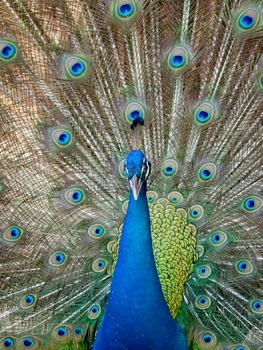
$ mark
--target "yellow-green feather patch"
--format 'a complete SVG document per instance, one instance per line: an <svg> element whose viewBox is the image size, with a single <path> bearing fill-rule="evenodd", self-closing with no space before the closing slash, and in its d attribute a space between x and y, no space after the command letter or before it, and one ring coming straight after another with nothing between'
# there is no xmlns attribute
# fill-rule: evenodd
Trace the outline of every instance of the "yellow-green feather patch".
<svg viewBox="0 0 263 350"><path fill-rule="evenodd" d="M194 263L197 259L197 255L195 250L196 244L196 239L192 229L187 220L181 211L177 209L167 201L167 202L160 198L157 202L149 203L151 226L151 230L153 245L154 256L158 272L159 277L164 295L172 316L175 317L182 301L185 283L192 271Z"/></svg>

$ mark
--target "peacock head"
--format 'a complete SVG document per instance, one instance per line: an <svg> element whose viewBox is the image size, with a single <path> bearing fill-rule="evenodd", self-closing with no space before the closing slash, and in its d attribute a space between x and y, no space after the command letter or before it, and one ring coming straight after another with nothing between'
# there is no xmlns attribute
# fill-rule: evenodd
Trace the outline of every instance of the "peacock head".
<svg viewBox="0 0 263 350"><path fill-rule="evenodd" d="M124 173L128 180L130 184L130 187L133 193L134 199L137 200L143 183L146 181L150 173L151 167L150 163L146 158L142 151L140 150L132 150L128 155L125 161L124 166Z"/></svg>

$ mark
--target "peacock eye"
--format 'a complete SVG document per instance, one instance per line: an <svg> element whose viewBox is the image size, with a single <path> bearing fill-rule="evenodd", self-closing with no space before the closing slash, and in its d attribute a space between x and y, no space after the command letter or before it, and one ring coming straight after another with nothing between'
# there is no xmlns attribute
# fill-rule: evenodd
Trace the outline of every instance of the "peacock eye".
<svg viewBox="0 0 263 350"><path fill-rule="evenodd" d="M248 275L253 273L254 271L254 267L251 261L247 260L240 260L236 262L236 266L237 272L244 275Z"/></svg>
<svg viewBox="0 0 263 350"><path fill-rule="evenodd" d="M239 345L234 346L229 349L231 350L250 350L247 346L239 344Z"/></svg>
<svg viewBox="0 0 263 350"><path fill-rule="evenodd" d="M174 204L178 205L183 202L184 199L181 193L177 191L172 191L174 192L170 192L168 196L168 200L172 202Z"/></svg>
<svg viewBox="0 0 263 350"><path fill-rule="evenodd" d="M141 104L137 102L132 102L128 104L125 109L125 118L128 123L131 124L136 120L143 122L145 119L145 109L142 104Z"/></svg>
<svg viewBox="0 0 263 350"><path fill-rule="evenodd" d="M192 220L196 221L201 219L203 217L204 213L204 208L200 205L196 205L192 206L189 210L189 214Z"/></svg>
<svg viewBox="0 0 263 350"><path fill-rule="evenodd" d="M250 307L252 311L253 312L257 314L263 314L263 304L262 300L258 300L260 299L256 300L252 300L250 303Z"/></svg>
<svg viewBox="0 0 263 350"><path fill-rule="evenodd" d="M164 161L161 168L162 174L165 176L172 176L176 174L178 170L178 164L175 160L171 159L168 159Z"/></svg>
<svg viewBox="0 0 263 350"><path fill-rule="evenodd" d="M206 265L202 265L204 266L200 266L198 269L198 277L199 277L203 279L210 277L212 271L210 266Z"/></svg>
<svg viewBox="0 0 263 350"><path fill-rule="evenodd" d="M177 47L176 47L169 53L167 61L168 66L172 72L173 71L175 73L180 73L186 70L186 69L189 65L190 57L190 53L188 49L184 47L179 46Z"/></svg>
<svg viewBox="0 0 263 350"><path fill-rule="evenodd" d="M68 342L70 337L71 337L72 333L71 329L67 326L61 325L62 326L55 327L52 331L52 337L55 342L64 343Z"/></svg>
<svg viewBox="0 0 263 350"><path fill-rule="evenodd" d="M157 192L153 191L147 191L147 199L149 203L152 203L156 201L158 197L158 196Z"/></svg>
<svg viewBox="0 0 263 350"><path fill-rule="evenodd" d="M35 306L37 299L35 295L25 295L20 301L20 307L23 309L29 309Z"/></svg>
<svg viewBox="0 0 263 350"><path fill-rule="evenodd" d="M92 267L93 271L99 273L104 272L107 266L106 260L102 259L97 259L93 262Z"/></svg>
<svg viewBox="0 0 263 350"><path fill-rule="evenodd" d="M51 138L53 143L60 148L64 148L63 149L67 148L73 144L74 140L73 138L73 134L71 130L65 128L55 127L57 128L53 128L51 132Z"/></svg>
<svg viewBox="0 0 263 350"><path fill-rule="evenodd" d="M24 229L19 226L10 226L4 231L3 235L3 239L9 242L15 243L15 242L19 241L22 237L24 233Z"/></svg>
<svg viewBox="0 0 263 350"><path fill-rule="evenodd" d="M98 318L100 316L102 309L101 311L101 307L100 304L96 303L97 304L92 305L88 311L88 317L90 320L94 320Z"/></svg>
<svg viewBox="0 0 263 350"><path fill-rule="evenodd" d="M42 345L39 339L35 338L36 337L26 336L28 337L21 338L19 339L18 344L18 348L21 349L28 349L33 350L41 348L41 344Z"/></svg>
<svg viewBox="0 0 263 350"><path fill-rule="evenodd" d="M85 77L87 73L88 63L84 58L82 58L75 56L70 56L66 58L65 63L64 62L66 72L69 78L78 79Z"/></svg>
<svg viewBox="0 0 263 350"><path fill-rule="evenodd" d="M79 337L83 335L84 333L84 329L81 327L77 327L75 328L74 329L74 333L76 337Z"/></svg>
<svg viewBox="0 0 263 350"><path fill-rule="evenodd" d="M66 262L68 257L64 252L58 251L56 252L55 252L50 256L48 261L50 265L56 267L60 267L64 265L65 265Z"/></svg>
<svg viewBox="0 0 263 350"><path fill-rule="evenodd" d="M198 176L199 180L203 182L207 182L212 181L215 177L217 173L217 168L215 164L213 163L206 163L200 167L198 171Z"/></svg>
<svg viewBox="0 0 263 350"><path fill-rule="evenodd" d="M106 231L104 227L100 225L96 224L92 225L92 226L88 228L88 235L93 238L95 239L99 239L103 237L105 235Z"/></svg>
<svg viewBox="0 0 263 350"><path fill-rule="evenodd" d="M116 17L123 20L127 20L132 18L135 14L136 10L136 6L134 1L132 0L117 0L115 4L115 9Z"/></svg>
<svg viewBox="0 0 263 350"><path fill-rule="evenodd" d="M228 238L227 234L221 231L218 231L211 234L210 239L211 244L215 247L220 247L224 245L227 242Z"/></svg>
<svg viewBox="0 0 263 350"><path fill-rule="evenodd" d="M18 51L18 50L17 46L13 43L9 41L3 40L2 42L0 39L0 60L7 62L9 62L15 59L17 55Z"/></svg>
<svg viewBox="0 0 263 350"><path fill-rule="evenodd" d="M203 309L208 309L211 305L211 299L207 296L201 295L196 298L195 305L198 307L196 308Z"/></svg>
<svg viewBox="0 0 263 350"><path fill-rule="evenodd" d="M237 18L237 28L243 32L247 32L252 30L256 28L258 24L260 15L258 10L254 8L247 8L241 12Z"/></svg>
<svg viewBox="0 0 263 350"><path fill-rule="evenodd" d="M217 338L215 334L211 332L207 332L208 331L204 332L200 333L197 340L198 341L198 345L203 349L214 349L217 343Z"/></svg>
<svg viewBox="0 0 263 350"><path fill-rule="evenodd" d="M200 126L209 124L214 118L215 116L215 108L211 103L205 102L203 103L201 103L196 109L194 115L194 120L197 125L201 125Z"/></svg>
<svg viewBox="0 0 263 350"><path fill-rule="evenodd" d="M79 188L71 188L67 190L66 190L64 194L64 197L66 201L70 204L74 206L78 205L84 202L86 198L85 194L83 190Z"/></svg>
<svg viewBox="0 0 263 350"><path fill-rule="evenodd" d="M15 346L15 340L11 337L5 337L7 338L3 338L0 343L1 350L2 348L5 349L13 349Z"/></svg>
<svg viewBox="0 0 263 350"><path fill-rule="evenodd" d="M258 211L262 208L262 202L261 198L260 198L256 196L249 196L251 197L247 197L242 203L241 208L247 213L254 213Z"/></svg>

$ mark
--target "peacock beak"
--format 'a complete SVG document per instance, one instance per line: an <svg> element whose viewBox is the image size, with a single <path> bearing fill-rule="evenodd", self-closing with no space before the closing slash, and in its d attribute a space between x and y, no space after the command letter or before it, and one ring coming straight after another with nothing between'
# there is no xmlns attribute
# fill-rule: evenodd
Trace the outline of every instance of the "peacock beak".
<svg viewBox="0 0 263 350"><path fill-rule="evenodd" d="M134 199L137 200L142 186L142 182L140 178L139 178L135 175L133 175L133 176L129 181L131 189L133 193Z"/></svg>

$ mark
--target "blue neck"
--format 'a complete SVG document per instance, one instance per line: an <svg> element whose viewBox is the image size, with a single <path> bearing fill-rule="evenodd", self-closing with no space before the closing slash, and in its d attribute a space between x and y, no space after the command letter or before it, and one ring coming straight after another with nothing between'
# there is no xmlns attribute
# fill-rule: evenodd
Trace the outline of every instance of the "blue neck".
<svg viewBox="0 0 263 350"><path fill-rule="evenodd" d="M103 323L96 340L94 350L123 349L129 350L140 349L167 349L171 350L175 349L186 350L186 344L185 338L177 323L172 318L164 298L158 276L153 255L150 227L150 221L146 193L146 184L144 184L136 202L131 191L129 204L124 223L120 244L118 258L113 277L110 293Z"/></svg>

